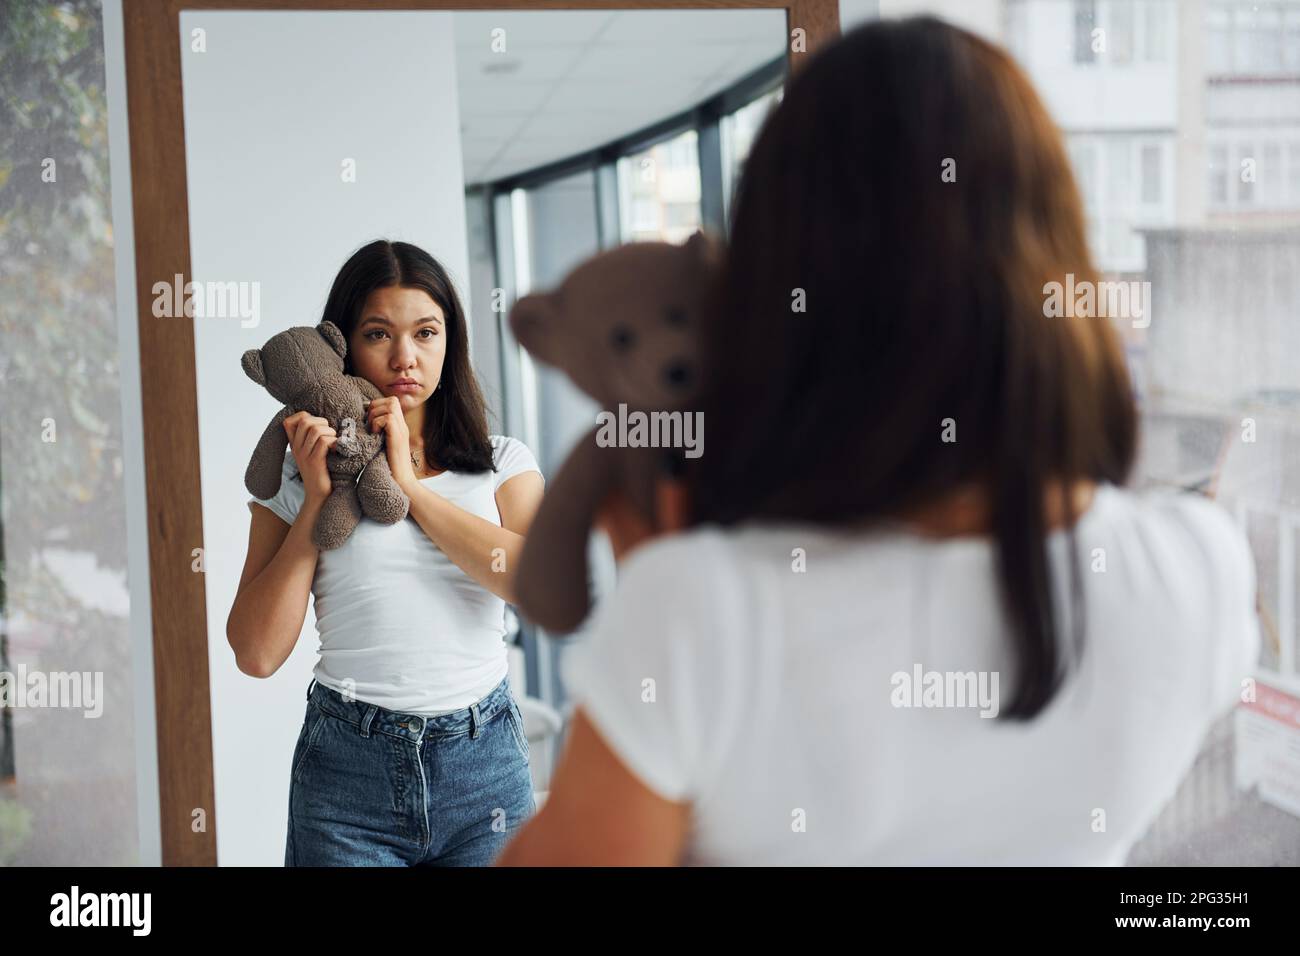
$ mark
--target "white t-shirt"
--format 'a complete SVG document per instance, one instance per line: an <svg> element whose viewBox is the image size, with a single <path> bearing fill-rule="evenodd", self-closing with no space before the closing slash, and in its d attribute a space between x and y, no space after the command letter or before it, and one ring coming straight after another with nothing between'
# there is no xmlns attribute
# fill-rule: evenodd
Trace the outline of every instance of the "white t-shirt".
<svg viewBox="0 0 1300 956"><path fill-rule="evenodd" d="M504 601L473 580L440 550L410 516L391 526L364 518L342 547L320 553L312 585L320 658L313 673L321 684L357 699L396 711L430 716L471 706L489 692L508 674ZM501 526L495 493L505 481L525 471L540 471L533 455L523 443L510 437L490 436L498 471L475 474L447 472L420 480L422 484L463 509ZM291 450L286 448L280 490L271 500L248 499L263 504L291 525L306 497Z"/></svg>
<svg viewBox="0 0 1300 956"><path fill-rule="evenodd" d="M1083 663L1045 710L1027 724L980 715L991 707L923 707L929 672L984 672L987 692L997 671L1002 707L1013 699L1015 659L998 601L993 547L987 539L926 539L898 528L857 534L794 524L707 525L648 543L628 556L614 594L597 609L590 634L565 652L560 668L570 693L625 765L657 794L693 804L686 864L1118 865L1176 790L1212 722L1232 707L1259 651L1253 561L1243 534L1218 505L1192 496L1136 493L1103 485L1077 527L1086 629ZM1068 538L1059 530L1049 536L1059 623L1065 620Z"/></svg>

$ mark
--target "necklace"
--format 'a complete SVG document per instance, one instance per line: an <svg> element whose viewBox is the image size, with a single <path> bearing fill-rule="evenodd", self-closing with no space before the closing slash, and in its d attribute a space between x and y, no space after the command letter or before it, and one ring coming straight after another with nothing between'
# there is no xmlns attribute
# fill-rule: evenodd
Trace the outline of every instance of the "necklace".
<svg viewBox="0 0 1300 956"><path fill-rule="evenodd" d="M417 454L412 450L410 455L413 468L417 473L420 471L420 466Z"/></svg>

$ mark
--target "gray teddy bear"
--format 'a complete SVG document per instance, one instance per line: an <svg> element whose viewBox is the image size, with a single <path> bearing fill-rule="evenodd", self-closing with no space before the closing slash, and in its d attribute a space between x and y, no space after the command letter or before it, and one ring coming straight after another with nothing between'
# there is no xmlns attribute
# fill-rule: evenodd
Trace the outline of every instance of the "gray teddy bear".
<svg viewBox="0 0 1300 956"><path fill-rule="evenodd" d="M722 255L721 243L699 230L686 243L635 242L600 253L576 267L553 292L525 295L513 307L508 321L518 342L540 361L565 371L576 385L611 415L625 409L647 416L691 415L701 386L700 345L708 294ZM618 489L647 520L654 515L655 482L666 474L682 475L688 466L677 448L617 446L604 441L599 423L579 440L550 485L526 537L516 579L517 606L530 619L555 634L576 630L590 612L586 543L604 499Z"/></svg>
<svg viewBox="0 0 1300 956"><path fill-rule="evenodd" d="M327 464L333 487L313 528L313 541L320 550L331 550L343 545L364 516L389 526L406 518L410 503L393 478L384 449L384 435L370 433L366 427L366 410L370 400L384 396L369 380L343 372L348 343L339 327L326 319L316 327L292 327L272 337L262 348L245 351L240 362L248 376L286 406L268 424L256 447L246 471L245 484L252 496L266 500L278 493L288 440L283 421L300 410L326 419L338 434L338 442L327 454Z"/></svg>

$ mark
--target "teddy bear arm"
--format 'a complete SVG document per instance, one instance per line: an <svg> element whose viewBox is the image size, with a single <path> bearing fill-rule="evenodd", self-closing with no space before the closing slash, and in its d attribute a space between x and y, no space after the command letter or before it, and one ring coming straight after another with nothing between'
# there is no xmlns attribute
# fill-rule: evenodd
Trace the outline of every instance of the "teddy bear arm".
<svg viewBox="0 0 1300 956"><path fill-rule="evenodd" d="M578 443L549 486L526 537L515 584L517 605L525 615L553 634L569 633L580 625L590 610L589 572L587 556L588 539L598 510L614 485L616 449L597 447L594 429Z"/></svg>
<svg viewBox="0 0 1300 956"><path fill-rule="evenodd" d="M256 446L246 471L245 480L246 489L255 497L264 500L271 498L279 491L286 447L288 440L283 423L292 411L286 406L273 417L265 429Z"/></svg>

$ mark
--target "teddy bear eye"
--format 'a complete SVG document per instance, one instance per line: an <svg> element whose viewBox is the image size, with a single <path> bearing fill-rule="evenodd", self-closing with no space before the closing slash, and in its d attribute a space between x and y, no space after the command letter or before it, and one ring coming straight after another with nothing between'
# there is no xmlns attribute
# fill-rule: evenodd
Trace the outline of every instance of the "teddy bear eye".
<svg viewBox="0 0 1300 956"><path fill-rule="evenodd" d="M683 326L687 324L687 317L686 310L680 306L671 306L666 310L665 319L671 324L678 326Z"/></svg>
<svg viewBox="0 0 1300 956"><path fill-rule="evenodd" d="M611 337L611 342L614 348L621 351L631 347L635 340L635 336L631 329L625 326L617 326L612 330Z"/></svg>

